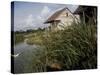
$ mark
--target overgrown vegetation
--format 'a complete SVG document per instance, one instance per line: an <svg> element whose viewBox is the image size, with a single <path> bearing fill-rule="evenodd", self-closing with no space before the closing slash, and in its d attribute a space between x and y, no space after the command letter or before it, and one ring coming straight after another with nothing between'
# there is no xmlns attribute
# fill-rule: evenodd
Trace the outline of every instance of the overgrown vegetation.
<svg viewBox="0 0 100 75"><path fill-rule="evenodd" d="M46 47L47 53L49 49L50 53L51 52L55 53L54 56L56 55L58 56L54 57L55 59L59 61L64 65L66 66L66 69L73 69L78 66L79 69L94 68L96 67L96 49L97 51L96 47L97 49L96 44L97 46L96 41L96 36L95 38L96 33L96 29L95 25L84 25L81 24L77 25L72 25L74 26L70 28L65 30L65 31L54 33L49 34L51 35L50 38L48 36L48 41L47 39L45 43L44 43ZM52 54L49 55L53 56Z"/></svg>
<svg viewBox="0 0 100 75"><path fill-rule="evenodd" d="M62 31L52 32L51 31L46 34L45 35L45 36L40 35L44 38L40 38L43 40L42 43L44 47L43 51L39 52L36 53L36 62L32 63L35 65L36 65L36 66L32 66L38 68L38 72L44 71L48 71L47 68L48 70L47 66L51 67L51 65L57 63L61 67L60 70L65 70L86 69L92 69L97 68L97 26L92 24L86 24L78 23L80 24L75 24ZM38 64L40 66L37 66Z"/></svg>
<svg viewBox="0 0 100 75"><path fill-rule="evenodd" d="M26 39L28 39L27 43L30 44L40 44L41 42L41 35L39 34L42 34L45 29L38 28L37 30L33 30L31 29L24 31L21 30L19 31L14 32L14 40L15 44L18 43L22 42Z"/></svg>
<svg viewBox="0 0 100 75"><path fill-rule="evenodd" d="M32 35L26 38L29 40L27 40L27 44L28 44L32 45L30 44L42 45L43 40L42 39L44 34L43 31L39 31L37 32L29 35Z"/></svg>
<svg viewBox="0 0 100 75"><path fill-rule="evenodd" d="M82 23L76 24L74 23L73 25L68 27L64 30L55 32L49 31L45 33L44 31L40 31L35 33L31 36L27 37L29 40L26 42L29 44L34 44L41 45L43 50L38 50L34 53L33 62L31 62L32 64L33 72L43 72L50 71L49 69L48 71L48 66L51 67L52 67L52 64L59 64L57 65L61 68L58 70L67 70L84 69L92 69L97 68L97 28L96 24L86 24ZM14 36L16 36L16 42L21 41L24 39L22 35L18 34Z"/></svg>
<svg viewBox="0 0 100 75"><path fill-rule="evenodd" d="M16 44L21 42L24 41L24 37L22 33L15 33L14 36L14 43Z"/></svg>

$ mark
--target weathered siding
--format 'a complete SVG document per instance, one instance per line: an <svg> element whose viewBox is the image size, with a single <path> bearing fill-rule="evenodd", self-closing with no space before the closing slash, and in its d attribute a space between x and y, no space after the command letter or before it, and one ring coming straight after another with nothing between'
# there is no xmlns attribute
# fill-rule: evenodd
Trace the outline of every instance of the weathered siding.
<svg viewBox="0 0 100 75"><path fill-rule="evenodd" d="M71 13L67 8L66 10L65 10L58 15L60 16L58 16L54 19L55 21L50 23L50 29L51 31L64 30L65 28L66 27L72 25L73 22L77 22L76 23L80 22L80 16L79 15L75 15ZM56 22L56 20L60 20L60 22Z"/></svg>
<svg viewBox="0 0 100 75"><path fill-rule="evenodd" d="M77 23L80 19L79 15L75 15L75 16L71 13L68 11L66 10L62 12L56 19L57 20L61 20L61 21L57 26L58 29L63 30L64 28L65 27L70 26L73 22L74 21Z"/></svg>

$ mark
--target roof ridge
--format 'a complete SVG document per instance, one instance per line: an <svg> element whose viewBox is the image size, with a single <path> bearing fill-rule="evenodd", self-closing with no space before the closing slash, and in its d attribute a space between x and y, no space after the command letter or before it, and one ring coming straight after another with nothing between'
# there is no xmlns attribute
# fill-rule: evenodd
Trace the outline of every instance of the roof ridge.
<svg viewBox="0 0 100 75"><path fill-rule="evenodd" d="M46 22L52 19L50 18L55 18L61 13L65 10L69 8L65 7L61 9L54 12L44 23L48 23ZM56 16L55 17L55 15L56 15Z"/></svg>
<svg viewBox="0 0 100 75"><path fill-rule="evenodd" d="M65 10L67 9L67 10L74 16L72 17L77 19L76 15L75 17L74 15L68 7L66 7L62 8L62 9L55 12L43 23L49 23L50 22L55 20L53 19L56 19L59 15L60 14Z"/></svg>

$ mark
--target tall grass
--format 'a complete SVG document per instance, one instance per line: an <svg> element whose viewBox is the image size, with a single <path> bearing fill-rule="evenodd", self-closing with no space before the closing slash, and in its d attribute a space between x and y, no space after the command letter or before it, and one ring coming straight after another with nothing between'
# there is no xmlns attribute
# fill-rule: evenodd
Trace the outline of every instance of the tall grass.
<svg viewBox="0 0 100 75"><path fill-rule="evenodd" d="M38 44L41 46L40 49L35 52L34 51L33 62L31 62L32 68L33 69L32 72L44 72L48 71L48 66L51 67L52 67L52 64L59 64L59 65L61 69L59 70L68 70L85 69L93 69L97 68L97 28L96 24L92 24L88 23L87 24L81 23L75 24L77 23L72 23L74 24L68 27L64 29L66 30L60 30L55 32L49 31L44 34L44 32L42 32L35 36L35 37L39 35L39 38L35 38L38 39L39 39L42 41ZM34 37L31 37L31 39L35 39ZM35 43L33 40L32 43Z"/></svg>
<svg viewBox="0 0 100 75"><path fill-rule="evenodd" d="M33 65L33 72L44 72L48 71L47 68L48 70L47 66L49 66L49 68L52 64L57 63L60 65L62 71L63 70L67 70L84 69L92 69L97 68L97 26L92 24L84 24L80 23L78 24L74 24L71 26L62 31L53 32L49 32L43 36L41 34L42 39L43 49L44 50L38 51L38 49L36 53L33 54L35 54L33 59L34 59L33 63L32 67Z"/></svg>
<svg viewBox="0 0 100 75"><path fill-rule="evenodd" d="M59 65L61 69L59 70L68 70L85 69L93 69L97 68L97 28L96 24L88 23L77 23L79 24L73 23L72 25L66 28L64 29L66 30L60 30L55 32L49 31L44 34L44 32L40 32L35 36L33 37L30 37L30 43L31 41L33 45L34 44L36 40L36 44L38 44L42 46L41 50L42 51L38 50L34 53L33 59L33 62L31 62L32 64L33 72L44 72L48 71L48 66L51 67L52 67L52 64L59 64ZM40 41L37 39L39 39L42 41ZM38 40L38 42L40 43L37 43L37 40ZM35 37L36 37L36 39L34 38Z"/></svg>
<svg viewBox="0 0 100 75"><path fill-rule="evenodd" d="M54 63L58 63L62 69L60 70L65 70L82 69L93 69L97 67L97 29L96 25L90 24L84 24L80 23L78 24L74 24L71 26L62 31L52 32L47 32L49 33L42 37L43 42L42 42L44 46L44 50L41 54L41 51L39 55L39 52L37 58L40 58L38 59L40 63L41 64L37 64L41 66L38 67L42 67L43 70L43 71L47 71L47 68L45 67L52 65ZM42 63L42 66L41 65Z"/></svg>

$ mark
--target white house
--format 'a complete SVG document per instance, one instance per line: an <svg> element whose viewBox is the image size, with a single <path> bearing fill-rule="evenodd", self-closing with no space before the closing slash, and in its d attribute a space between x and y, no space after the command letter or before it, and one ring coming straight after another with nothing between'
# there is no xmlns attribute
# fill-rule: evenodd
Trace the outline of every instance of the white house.
<svg viewBox="0 0 100 75"><path fill-rule="evenodd" d="M78 23L80 20L80 16L78 14L74 14L66 7L62 9L58 11L57 11L48 18L44 23L45 24L50 24L50 25L49 29L52 30L64 30L65 27L70 26L73 22Z"/></svg>

